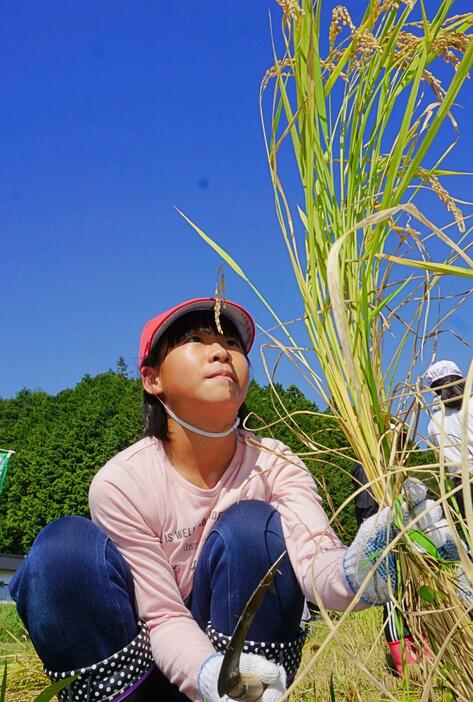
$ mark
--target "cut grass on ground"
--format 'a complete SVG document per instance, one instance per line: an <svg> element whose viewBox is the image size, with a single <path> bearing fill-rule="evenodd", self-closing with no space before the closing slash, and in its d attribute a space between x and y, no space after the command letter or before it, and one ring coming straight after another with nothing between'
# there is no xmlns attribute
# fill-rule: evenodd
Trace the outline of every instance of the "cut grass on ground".
<svg viewBox="0 0 473 702"><path fill-rule="evenodd" d="M393 695L398 702L419 702L422 693L414 678L404 682L390 674L386 661L387 648L381 631L382 615L380 607L351 615L339 628L340 645L333 640L322 653L314 666L291 697L291 702L379 702L390 699L365 674L357 665L355 661L361 661L380 684ZM20 634L16 640L0 641L0 662L6 659L8 663L8 677L6 702L31 702L49 683L42 671L42 666L31 645L24 635L24 631L13 607L5 614L3 605L0 609L0 626L4 626L5 616L9 618L10 627ZM303 664L308 664L327 636L328 628L324 621L317 620L309 623L309 635L304 649ZM439 702L451 702L451 697L439 691L436 698Z"/></svg>
<svg viewBox="0 0 473 702"><path fill-rule="evenodd" d="M3 669L3 661L7 661L8 668L7 675L6 702L31 702L49 683L48 679L43 673L41 663L35 653L27 636L24 628L13 604L1 604L0 609L0 661Z"/></svg>
<svg viewBox="0 0 473 702"><path fill-rule="evenodd" d="M382 612L380 608L372 609L351 615L344 623L339 626L338 637L340 644L332 640L323 652L291 698L291 702L329 702L333 699L337 702L367 702L390 699L366 675L356 663L361 661L380 685L391 693L400 702L418 702L421 696L413 681L405 683L391 673L387 664L387 647L382 631ZM310 623L310 633L304 649L302 665L307 665L327 637L329 627L322 621L318 620Z"/></svg>

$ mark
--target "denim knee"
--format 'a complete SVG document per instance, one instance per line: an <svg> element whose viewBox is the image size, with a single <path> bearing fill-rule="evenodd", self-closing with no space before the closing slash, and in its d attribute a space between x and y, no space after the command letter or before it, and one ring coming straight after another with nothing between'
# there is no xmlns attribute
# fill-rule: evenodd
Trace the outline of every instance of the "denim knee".
<svg viewBox="0 0 473 702"><path fill-rule="evenodd" d="M205 628L210 620L215 629L223 634L231 633L249 597L269 568L283 552L286 547L280 516L276 509L266 502L254 500L245 500L232 506L222 514L209 535L197 564L192 597L192 612L201 627ZM283 560L275 578L273 590L266 595L250 630L250 637L259 640L285 641L294 638L298 633L304 598L287 555Z"/></svg>
<svg viewBox="0 0 473 702"><path fill-rule="evenodd" d="M223 513L215 525L210 536L217 535L220 539L220 547L226 549L231 557L244 559L247 563L253 562L259 571L265 568L263 575L277 558L282 554L286 547L280 516L276 509L271 505L265 502L257 500L246 500L233 505Z"/></svg>
<svg viewBox="0 0 473 702"><path fill-rule="evenodd" d="M64 670L88 665L105 658L120 649L136 636L138 629L134 603L133 583L129 567L110 539L91 521L81 516L62 517L47 525L39 534L22 566L11 583L10 591L37 651L46 666L53 670Z"/></svg>
<svg viewBox="0 0 473 702"><path fill-rule="evenodd" d="M260 500L245 500L236 503L224 511L216 523L213 529L222 533L228 530L233 534L239 531L239 539L243 538L247 538L251 539L254 534L261 535L261 527L265 528L274 518L275 522L274 527L281 536L283 535L279 515L276 509L268 503Z"/></svg>

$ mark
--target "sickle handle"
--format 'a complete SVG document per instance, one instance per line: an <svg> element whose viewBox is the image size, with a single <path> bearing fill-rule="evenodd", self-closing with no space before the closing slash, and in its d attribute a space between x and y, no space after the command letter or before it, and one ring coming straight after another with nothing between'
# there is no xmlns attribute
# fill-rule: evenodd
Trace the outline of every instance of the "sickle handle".
<svg viewBox="0 0 473 702"><path fill-rule="evenodd" d="M262 698L265 687L259 678L252 676L241 675L240 681L228 690L227 694L231 699L238 700L238 702L256 702Z"/></svg>

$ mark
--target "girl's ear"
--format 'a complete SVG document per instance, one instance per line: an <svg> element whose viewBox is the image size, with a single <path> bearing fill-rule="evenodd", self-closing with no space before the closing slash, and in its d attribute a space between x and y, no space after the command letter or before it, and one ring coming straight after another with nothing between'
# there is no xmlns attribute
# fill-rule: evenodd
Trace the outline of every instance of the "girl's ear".
<svg viewBox="0 0 473 702"><path fill-rule="evenodd" d="M159 371L155 368L150 367L146 366L143 366L140 371L141 379L144 390L150 394L154 395L158 395L162 393L162 388L159 376Z"/></svg>

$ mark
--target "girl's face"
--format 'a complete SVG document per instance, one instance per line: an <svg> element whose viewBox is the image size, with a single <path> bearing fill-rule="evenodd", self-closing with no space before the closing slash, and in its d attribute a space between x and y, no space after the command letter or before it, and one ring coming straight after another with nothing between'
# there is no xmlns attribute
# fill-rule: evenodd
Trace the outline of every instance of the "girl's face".
<svg viewBox="0 0 473 702"><path fill-rule="evenodd" d="M153 368L142 368L142 380L144 388L149 393L159 395L167 405L172 410L180 417L203 428L208 421L208 427L225 426L234 419L247 394L249 381L249 365L239 338L229 334L222 334L209 330L191 330L169 351L159 365Z"/></svg>

